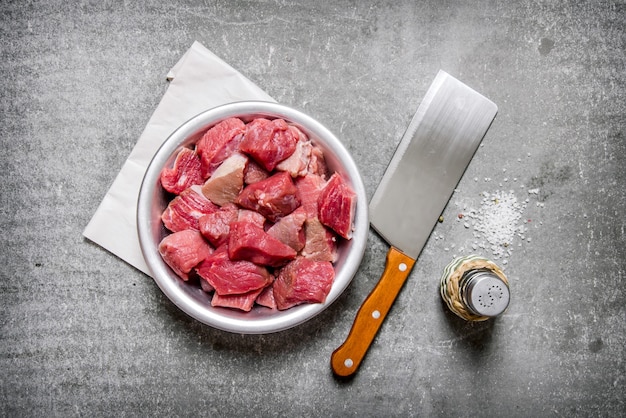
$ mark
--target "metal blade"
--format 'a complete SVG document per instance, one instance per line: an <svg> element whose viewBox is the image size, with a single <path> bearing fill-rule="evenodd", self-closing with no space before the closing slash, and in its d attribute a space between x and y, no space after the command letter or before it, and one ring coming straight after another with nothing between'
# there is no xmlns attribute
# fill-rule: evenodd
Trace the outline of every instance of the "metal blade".
<svg viewBox="0 0 626 418"><path fill-rule="evenodd" d="M497 105L445 72L440 71L425 96L407 129L370 203L370 221L372 226L388 243L414 259L418 257L432 230L495 116L497 112Z"/></svg>

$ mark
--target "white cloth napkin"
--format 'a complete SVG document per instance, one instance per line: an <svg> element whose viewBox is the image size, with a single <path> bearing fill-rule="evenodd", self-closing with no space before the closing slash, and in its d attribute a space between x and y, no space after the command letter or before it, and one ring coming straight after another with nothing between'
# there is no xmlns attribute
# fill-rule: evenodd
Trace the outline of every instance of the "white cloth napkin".
<svg viewBox="0 0 626 418"><path fill-rule="evenodd" d="M136 225L136 210L138 194L144 174L150 161L160 146L174 130L187 120L205 110L227 103L245 100L257 100L274 101L269 95L198 42L194 42L190 48L170 71L167 77L171 83L124 165L83 233L85 237L96 243L150 276L150 272L144 260L139 244Z"/></svg>

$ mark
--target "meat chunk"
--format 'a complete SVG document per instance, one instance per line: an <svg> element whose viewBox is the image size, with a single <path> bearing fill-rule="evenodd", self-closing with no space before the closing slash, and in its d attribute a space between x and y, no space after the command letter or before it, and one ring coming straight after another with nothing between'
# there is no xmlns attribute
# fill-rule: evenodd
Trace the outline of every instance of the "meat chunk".
<svg viewBox="0 0 626 418"><path fill-rule="evenodd" d="M230 224L237 221L239 210L235 204L228 204L223 206L215 212L202 216L198 221L200 233L216 248L227 242L230 230Z"/></svg>
<svg viewBox="0 0 626 418"><path fill-rule="evenodd" d="M202 194L214 203L219 206L234 202L241 191L244 183L244 172L248 158L241 153L235 152L222 163L202 186Z"/></svg>
<svg viewBox="0 0 626 418"><path fill-rule="evenodd" d="M352 235L354 214L356 205L356 194L338 173L334 173L325 186L320 194L318 201L318 206L319 218L322 223L332 229L343 238L350 239Z"/></svg>
<svg viewBox="0 0 626 418"><path fill-rule="evenodd" d="M198 265L196 270L198 275L209 283L215 290L216 294L223 295L244 294L259 289L261 289L272 283L273 277L266 268L245 260L238 260L234 261L229 258L228 249L224 246L219 248Z"/></svg>
<svg viewBox="0 0 626 418"><path fill-rule="evenodd" d="M284 310L299 304L306 303L323 303L331 289L335 274L333 266L330 262L316 261L310 260L299 256L298 258L286 265L279 273L273 285L273 292L278 310Z"/></svg>
<svg viewBox="0 0 626 418"><path fill-rule="evenodd" d="M161 217L163 223L167 229L173 232L177 232L187 229L199 230L198 219L204 215L212 213L218 210L218 207L208 200L201 192L198 185L189 188L183 191L170 202L162 214Z"/></svg>
<svg viewBox="0 0 626 418"><path fill-rule="evenodd" d="M262 229L264 229L266 220L264 216L257 212L251 210L243 209L239 209L237 221L249 222L257 226Z"/></svg>
<svg viewBox="0 0 626 418"><path fill-rule="evenodd" d="M299 138L294 151L290 156L276 165L277 170L289 172L292 177L304 176L307 172L309 162L311 155L312 145L304 133L294 126L289 127L292 132L293 132L295 137Z"/></svg>
<svg viewBox="0 0 626 418"><path fill-rule="evenodd" d="M201 279L198 281L200 282L200 286L203 291L207 293L212 293L216 290L205 280Z"/></svg>
<svg viewBox="0 0 626 418"><path fill-rule="evenodd" d="M270 235L257 225L251 222L239 221L231 224L228 248L229 257L233 260L248 260L254 263L262 265L275 267L280 266L295 258L297 254L295 250Z"/></svg>
<svg viewBox="0 0 626 418"><path fill-rule="evenodd" d="M314 174L318 175L325 179L327 178L329 171L328 167L325 160L322 149L318 146L314 146L312 147L310 159L308 167L308 172Z"/></svg>
<svg viewBox="0 0 626 418"><path fill-rule="evenodd" d="M178 153L176 157L172 168L164 168L160 175L160 181L163 188L169 192L177 195L186 189L193 185L202 184L203 180L201 172L201 164L200 159L193 149L186 148L182 148Z"/></svg>
<svg viewBox="0 0 626 418"><path fill-rule="evenodd" d="M213 250L198 231L190 230L185 230L173 233L162 239L159 245L158 250L163 259L174 271L179 276L186 281L188 280L190 271L206 258L210 256Z"/></svg>
<svg viewBox="0 0 626 418"><path fill-rule="evenodd" d="M208 130L198 142L196 145L196 153L200 156L203 180L207 178L216 170L218 166L238 149L245 133L246 127L243 121L238 118L229 118L220 122Z"/></svg>
<svg viewBox="0 0 626 418"><path fill-rule="evenodd" d="M262 290L262 291L257 297L255 302L259 305L267 307L271 309L276 309L276 303L274 297L273 290L273 286L270 285Z"/></svg>
<svg viewBox="0 0 626 418"><path fill-rule="evenodd" d="M305 235L305 245L301 252L301 255L312 260L321 261L336 262L337 256L336 237L333 232L320 223L318 217L306 219L304 227Z"/></svg>
<svg viewBox="0 0 626 418"><path fill-rule="evenodd" d="M306 176L298 178L295 183L297 190L297 195L301 203L301 205L305 210L307 214L307 217L311 218L318 217L318 199L325 182L321 176L314 174L307 174Z"/></svg>
<svg viewBox="0 0 626 418"><path fill-rule="evenodd" d="M270 173L262 167L256 162L254 160L250 159L247 164L246 169L244 173L244 184L252 184L264 180L270 176Z"/></svg>
<svg viewBox="0 0 626 418"><path fill-rule="evenodd" d="M285 172L280 172L262 181L246 186L237 199L236 203L245 208L259 212L271 222L275 222L282 217L287 215L300 206L300 201L297 195L297 190L289 174Z"/></svg>
<svg viewBox="0 0 626 418"><path fill-rule="evenodd" d="M268 171L272 171L278 163L291 155L295 150L298 139L289 128L289 126L284 120L280 119L269 120L264 118L258 118L249 123L246 128L245 134L240 146L241 150L249 155L253 158L264 168Z"/></svg>
<svg viewBox="0 0 626 418"><path fill-rule="evenodd" d="M267 231L268 234L278 239L285 244L291 247L297 252L303 248L305 244L305 235L303 227L304 223L307 218L306 211L301 206L290 214L284 217L270 227Z"/></svg>
<svg viewBox="0 0 626 418"><path fill-rule="evenodd" d="M251 310L256 300L263 289L257 289L244 294L224 295L214 294L211 301L211 305L215 307L222 307L238 309L247 312Z"/></svg>

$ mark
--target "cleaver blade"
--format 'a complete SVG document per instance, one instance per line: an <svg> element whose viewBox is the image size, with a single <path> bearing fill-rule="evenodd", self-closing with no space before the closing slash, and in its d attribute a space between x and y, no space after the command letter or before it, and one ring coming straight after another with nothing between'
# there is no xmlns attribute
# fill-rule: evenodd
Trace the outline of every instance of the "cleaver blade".
<svg viewBox="0 0 626 418"><path fill-rule="evenodd" d="M351 330L346 340L331 356L331 366L335 374L347 378L355 373L410 272L430 234L497 113L497 106L491 101L444 71L439 71L404 134L370 203L370 223L377 233L390 244L385 267L380 280L366 299L358 312Z"/></svg>

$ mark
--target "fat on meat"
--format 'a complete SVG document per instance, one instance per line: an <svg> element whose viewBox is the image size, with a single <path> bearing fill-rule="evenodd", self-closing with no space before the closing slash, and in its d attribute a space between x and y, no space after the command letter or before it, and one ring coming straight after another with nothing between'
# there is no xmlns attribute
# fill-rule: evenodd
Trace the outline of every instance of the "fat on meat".
<svg viewBox="0 0 626 418"><path fill-rule="evenodd" d="M314 174L318 175L325 179L326 179L330 171L327 165L324 155L323 150L318 146L314 145L311 150L311 154L309 163L308 168L308 172Z"/></svg>
<svg viewBox="0 0 626 418"><path fill-rule="evenodd" d="M240 221L231 224L228 245L228 254L232 260L248 260L257 264L266 266L277 267L285 264L296 257L297 252L293 249L272 236L252 222Z"/></svg>
<svg viewBox="0 0 626 418"><path fill-rule="evenodd" d="M217 168L220 164L236 151L238 150L246 130L246 125L241 119L233 117L220 122L208 130L196 144L196 152L200 156L203 180L208 178Z"/></svg>
<svg viewBox="0 0 626 418"><path fill-rule="evenodd" d="M335 172L321 191L318 201L318 208L319 218L322 223L334 230L337 234L346 239L352 239L353 223L357 198L356 194L345 181L342 176Z"/></svg>
<svg viewBox="0 0 626 418"><path fill-rule="evenodd" d="M334 268L330 262L310 260L302 257L298 257L280 270L276 279L273 284L273 294L278 310L284 310L303 303L323 303L331 290L335 275Z"/></svg>
<svg viewBox="0 0 626 418"><path fill-rule="evenodd" d="M202 186L202 193L211 201L219 206L234 202L243 188L244 180L244 172L248 159L245 155L235 152L222 163Z"/></svg>
<svg viewBox="0 0 626 418"><path fill-rule="evenodd" d="M272 171L278 163L291 155L295 150L298 139L289 128L289 125L282 119L269 120L264 118L257 118L246 125L246 130L242 141L240 145L241 150L249 155L268 171Z"/></svg>
<svg viewBox="0 0 626 418"><path fill-rule="evenodd" d="M273 223L282 217L287 215L300 206L300 201L297 195L298 191L290 175L285 172L278 172L265 180L246 186L238 197L236 203L245 208L258 212Z"/></svg>
<svg viewBox="0 0 626 418"><path fill-rule="evenodd" d="M261 289L272 283L273 277L266 268L246 260L232 260L229 256L228 249L222 246L201 262L196 269L196 271L200 278L207 281L215 290L216 294L223 295L244 294L254 290Z"/></svg>
<svg viewBox="0 0 626 418"><path fill-rule="evenodd" d="M217 211L220 208L214 204L203 195L198 185L194 185L182 192L171 201L161 215L162 222L167 229L173 232L181 231L186 229L199 230L199 224L198 220L204 215Z"/></svg>
<svg viewBox="0 0 626 418"><path fill-rule="evenodd" d="M181 148L176 157L172 168L165 167L161 172L160 179L162 187L169 192L177 195L186 189L193 185L202 184L203 180L201 169L201 164L200 159L194 150L187 148Z"/></svg>
<svg viewBox="0 0 626 418"><path fill-rule="evenodd" d="M187 282L190 271L200 263L212 254L213 250L198 231L190 230L184 230L167 235L159 244L158 251L163 259L177 275Z"/></svg>

